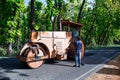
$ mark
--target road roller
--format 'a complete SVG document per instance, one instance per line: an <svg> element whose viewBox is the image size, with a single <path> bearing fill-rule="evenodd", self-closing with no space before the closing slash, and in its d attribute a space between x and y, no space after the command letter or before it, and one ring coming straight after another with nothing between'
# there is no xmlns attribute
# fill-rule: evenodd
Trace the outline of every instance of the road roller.
<svg viewBox="0 0 120 80"><path fill-rule="evenodd" d="M31 68L38 68L43 65L46 59L48 59L65 60L71 57L74 57L75 49L75 47L74 42L76 38L72 35L76 35L76 32L75 34L74 30L79 31L83 26L82 24L74 22L67 20L61 20L61 30L59 31L32 31L30 32L30 36L28 42L25 43L18 54L16 55L17 59L26 64ZM82 43L82 47L81 51L82 55L81 57L85 56L84 55L85 50L83 41L82 40L81 38Z"/></svg>

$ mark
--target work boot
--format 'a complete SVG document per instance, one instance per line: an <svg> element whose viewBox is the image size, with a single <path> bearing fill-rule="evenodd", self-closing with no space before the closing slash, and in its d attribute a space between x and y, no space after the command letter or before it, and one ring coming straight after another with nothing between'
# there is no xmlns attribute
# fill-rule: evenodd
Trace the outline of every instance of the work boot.
<svg viewBox="0 0 120 80"><path fill-rule="evenodd" d="M82 66L84 66L84 63L81 63Z"/></svg>
<svg viewBox="0 0 120 80"><path fill-rule="evenodd" d="M77 65L72 66L75 67L77 67Z"/></svg>
<svg viewBox="0 0 120 80"><path fill-rule="evenodd" d="M79 67L80 67L80 65L76 66Z"/></svg>

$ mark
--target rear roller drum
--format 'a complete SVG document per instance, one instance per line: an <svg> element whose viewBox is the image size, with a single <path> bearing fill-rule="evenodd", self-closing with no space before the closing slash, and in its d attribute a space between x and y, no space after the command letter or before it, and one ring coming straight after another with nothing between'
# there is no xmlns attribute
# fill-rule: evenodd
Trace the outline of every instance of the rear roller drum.
<svg viewBox="0 0 120 80"><path fill-rule="evenodd" d="M82 40L81 39L82 45L81 52L81 56L83 59L85 52L85 46Z"/></svg>

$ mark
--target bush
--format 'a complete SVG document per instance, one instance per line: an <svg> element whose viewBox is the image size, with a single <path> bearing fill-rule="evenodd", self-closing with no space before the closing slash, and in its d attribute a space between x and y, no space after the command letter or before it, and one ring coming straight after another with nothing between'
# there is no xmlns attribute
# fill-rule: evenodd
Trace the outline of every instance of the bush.
<svg viewBox="0 0 120 80"><path fill-rule="evenodd" d="M0 56L6 56L7 54L6 49L5 49L1 47L0 48Z"/></svg>

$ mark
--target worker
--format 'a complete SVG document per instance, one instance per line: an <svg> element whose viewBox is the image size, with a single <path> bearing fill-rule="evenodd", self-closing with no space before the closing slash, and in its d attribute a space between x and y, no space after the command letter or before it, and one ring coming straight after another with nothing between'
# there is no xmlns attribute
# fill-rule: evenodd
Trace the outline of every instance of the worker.
<svg viewBox="0 0 120 80"><path fill-rule="evenodd" d="M75 28L72 32L72 37L75 38L80 35L78 33L78 32Z"/></svg>
<svg viewBox="0 0 120 80"><path fill-rule="evenodd" d="M80 65L84 65L81 60L81 55L82 43L80 37L77 37L75 41L75 50L76 48L75 53L75 63L74 67L80 67Z"/></svg>

